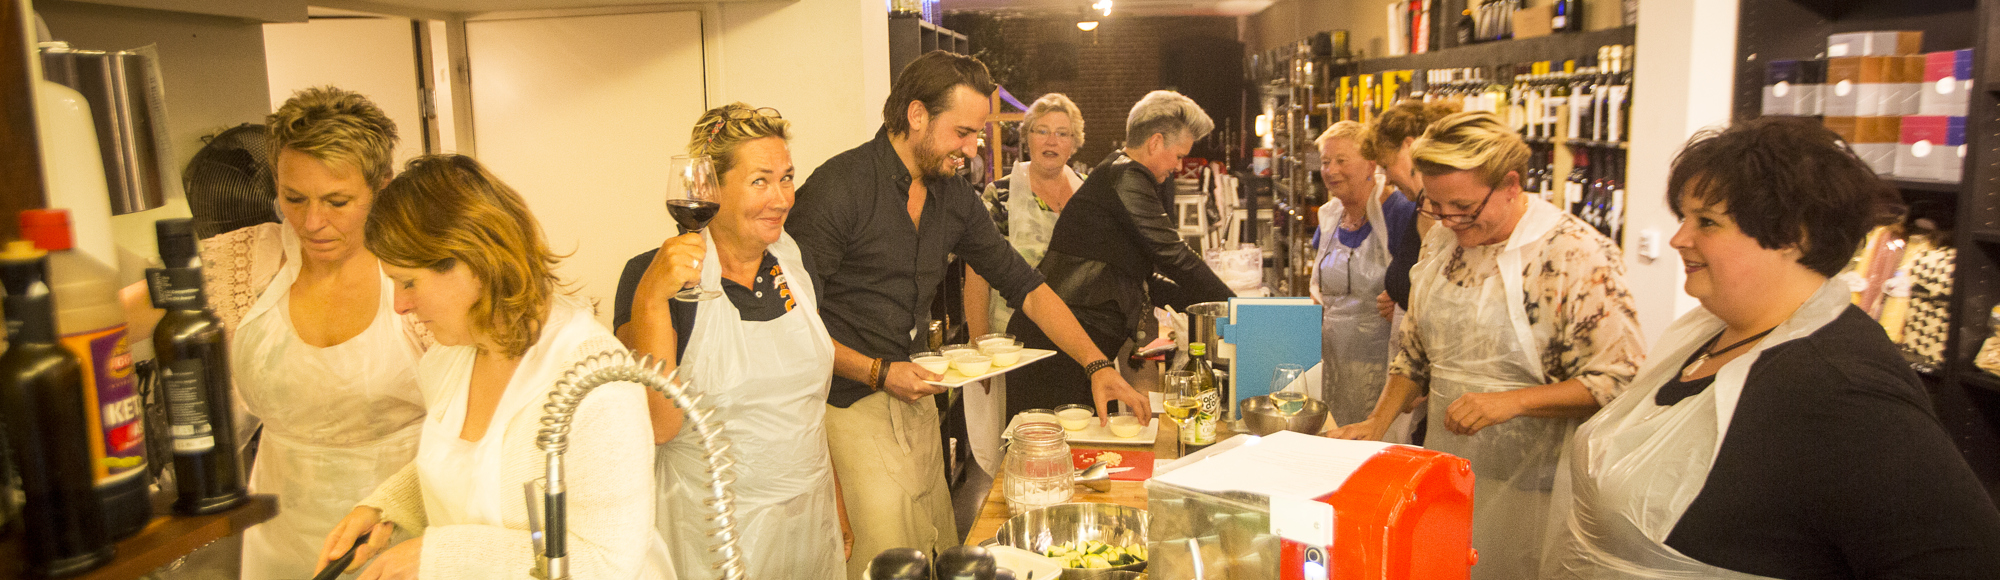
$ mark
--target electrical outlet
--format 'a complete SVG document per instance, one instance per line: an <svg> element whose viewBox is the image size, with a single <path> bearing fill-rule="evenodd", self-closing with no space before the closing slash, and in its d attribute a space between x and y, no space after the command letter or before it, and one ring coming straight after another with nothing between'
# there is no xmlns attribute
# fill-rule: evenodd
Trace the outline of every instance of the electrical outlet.
<svg viewBox="0 0 2000 580"><path fill-rule="evenodd" d="M1650 260L1658 259L1660 252L1660 232L1655 229L1645 229L1640 232L1639 236L1637 253L1640 257Z"/></svg>

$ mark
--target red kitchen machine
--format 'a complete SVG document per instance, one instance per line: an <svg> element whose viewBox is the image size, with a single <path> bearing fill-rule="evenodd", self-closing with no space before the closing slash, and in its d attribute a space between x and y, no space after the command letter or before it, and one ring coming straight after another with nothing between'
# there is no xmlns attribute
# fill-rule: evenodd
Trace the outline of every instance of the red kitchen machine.
<svg viewBox="0 0 2000 580"><path fill-rule="evenodd" d="M1331 439L1284 431L1267 437L1238 437L1184 460L1146 482L1149 507L1148 541L1149 577L1208 580L1467 580L1477 557L1471 546L1473 475L1466 459L1412 446Z"/></svg>

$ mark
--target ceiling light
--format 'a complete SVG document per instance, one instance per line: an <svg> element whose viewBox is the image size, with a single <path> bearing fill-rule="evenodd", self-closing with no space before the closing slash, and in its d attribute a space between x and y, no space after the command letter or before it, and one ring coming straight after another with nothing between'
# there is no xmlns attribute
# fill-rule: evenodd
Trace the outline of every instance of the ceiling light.
<svg viewBox="0 0 2000 580"><path fill-rule="evenodd" d="M1091 5L1091 7L1102 11L1103 16L1109 17L1112 5L1112 0L1098 0L1097 2Z"/></svg>
<svg viewBox="0 0 2000 580"><path fill-rule="evenodd" d="M1093 20L1091 21L1081 21L1075 24L1081 31L1094 31L1098 26L1099 22Z"/></svg>

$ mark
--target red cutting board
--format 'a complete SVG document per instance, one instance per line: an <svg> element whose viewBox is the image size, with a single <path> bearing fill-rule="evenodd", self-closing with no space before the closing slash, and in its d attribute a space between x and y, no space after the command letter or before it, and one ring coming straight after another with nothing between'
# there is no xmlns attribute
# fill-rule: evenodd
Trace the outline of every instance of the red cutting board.
<svg viewBox="0 0 2000 580"><path fill-rule="evenodd" d="M1118 450L1083 448L1073 448L1072 453L1073 466L1079 469L1096 462L1101 454L1114 453L1119 456L1118 462L1110 467L1131 467L1131 470L1111 474L1110 479L1120 481L1143 481L1150 478L1153 472L1155 457L1154 453L1149 451Z"/></svg>

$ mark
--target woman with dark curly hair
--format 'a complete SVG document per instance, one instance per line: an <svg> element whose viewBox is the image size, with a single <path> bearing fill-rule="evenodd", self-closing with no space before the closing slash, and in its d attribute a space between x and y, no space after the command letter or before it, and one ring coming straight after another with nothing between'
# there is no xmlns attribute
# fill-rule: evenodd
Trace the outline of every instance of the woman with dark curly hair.
<svg viewBox="0 0 2000 580"><path fill-rule="evenodd" d="M1780 117L1756 120L1695 137L1678 156L1670 173L1667 202L1683 223L1671 242L1687 268L1685 290L1702 304L1671 325L1628 391L1579 428L1568 454L1569 494L1558 494L1557 509L1567 508L1544 578L1991 578L2000 568L2000 514L1933 414L1926 391L1879 326L1851 303L1845 283L1834 280L1895 193L1831 133L1812 120Z"/></svg>

